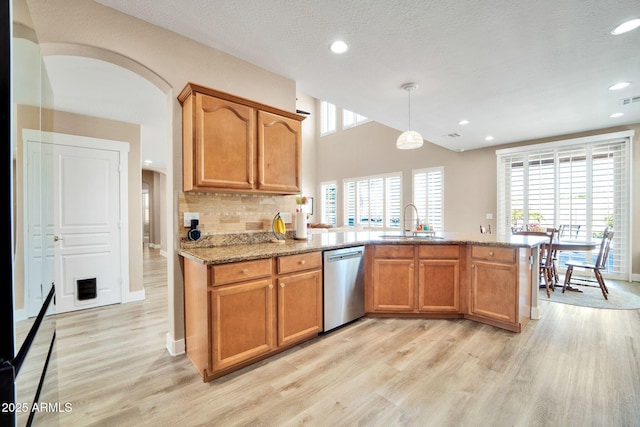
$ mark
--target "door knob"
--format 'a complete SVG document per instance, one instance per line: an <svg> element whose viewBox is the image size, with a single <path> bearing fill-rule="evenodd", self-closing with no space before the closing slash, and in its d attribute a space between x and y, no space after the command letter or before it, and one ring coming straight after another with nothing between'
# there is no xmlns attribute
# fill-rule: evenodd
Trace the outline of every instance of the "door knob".
<svg viewBox="0 0 640 427"><path fill-rule="evenodd" d="M58 235L54 235L53 239L55 243L56 242L60 240L63 240L63 237Z"/></svg>

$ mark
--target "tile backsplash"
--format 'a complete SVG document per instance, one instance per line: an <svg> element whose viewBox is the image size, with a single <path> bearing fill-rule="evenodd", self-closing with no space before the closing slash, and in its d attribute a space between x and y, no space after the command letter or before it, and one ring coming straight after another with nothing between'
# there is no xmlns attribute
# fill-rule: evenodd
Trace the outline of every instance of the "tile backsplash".
<svg viewBox="0 0 640 427"><path fill-rule="evenodd" d="M256 238L266 232L270 232L273 218L279 212L289 212L294 213L296 209L296 196L251 194L219 193L192 193L179 193L179 224L183 225L184 212L199 212L199 228L203 239L208 240L226 235L237 234L256 234ZM188 228L180 227L180 241L186 241ZM286 224L287 230L295 230L295 223Z"/></svg>

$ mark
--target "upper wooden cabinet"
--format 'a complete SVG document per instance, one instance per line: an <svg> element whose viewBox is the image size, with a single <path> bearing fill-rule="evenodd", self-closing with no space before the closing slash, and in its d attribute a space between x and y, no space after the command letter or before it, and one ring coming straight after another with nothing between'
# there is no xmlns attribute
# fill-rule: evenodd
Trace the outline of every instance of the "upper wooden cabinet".
<svg viewBox="0 0 640 427"><path fill-rule="evenodd" d="M300 192L301 182L301 126L302 116L212 89L188 83L178 98L183 108L183 191L225 191L279 194L296 194Z"/></svg>

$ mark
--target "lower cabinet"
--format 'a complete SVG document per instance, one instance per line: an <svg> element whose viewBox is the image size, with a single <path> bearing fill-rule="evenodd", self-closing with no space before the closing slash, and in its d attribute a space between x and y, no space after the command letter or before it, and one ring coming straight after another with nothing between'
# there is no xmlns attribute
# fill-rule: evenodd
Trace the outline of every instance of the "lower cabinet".
<svg viewBox="0 0 640 427"><path fill-rule="evenodd" d="M372 285L373 303L372 311L380 312L412 312L415 308L415 288L414 255L413 245L379 245L373 247L374 252Z"/></svg>
<svg viewBox="0 0 640 427"><path fill-rule="evenodd" d="M471 255L469 318L519 332L521 328L519 317L519 298L517 249L509 248L499 248L484 246L470 246Z"/></svg>
<svg viewBox="0 0 640 427"><path fill-rule="evenodd" d="M423 313L454 314L461 318L460 307L460 245L376 245L373 249L371 284L368 288L372 295L370 311L376 313Z"/></svg>
<svg viewBox="0 0 640 427"><path fill-rule="evenodd" d="M206 382L260 360L317 335L322 329L322 259L321 252L210 266L184 258L185 288L185 337L187 354Z"/></svg>
<svg viewBox="0 0 640 427"><path fill-rule="evenodd" d="M305 273L297 274L279 278L277 288L278 296L277 317L278 323L277 346L286 346L317 335L322 327L322 275L320 271L312 271Z"/></svg>
<svg viewBox="0 0 640 427"><path fill-rule="evenodd" d="M422 312L445 313L459 313L461 309L460 302L460 245L430 245L428 246L419 246L418 297L418 311Z"/></svg>
<svg viewBox="0 0 640 427"><path fill-rule="evenodd" d="M222 370L270 352L275 348L274 319L275 298L276 290L272 283L271 278L261 280L212 288L210 292L211 306L211 323L212 361L213 371Z"/></svg>

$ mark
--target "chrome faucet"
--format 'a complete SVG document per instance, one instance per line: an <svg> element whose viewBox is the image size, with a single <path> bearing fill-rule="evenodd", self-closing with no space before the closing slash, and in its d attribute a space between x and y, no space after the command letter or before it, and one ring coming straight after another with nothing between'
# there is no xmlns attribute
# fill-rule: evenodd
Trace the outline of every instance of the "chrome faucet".
<svg viewBox="0 0 640 427"><path fill-rule="evenodd" d="M419 215L417 207L414 204L410 203L406 205L405 204L403 215L403 224L404 232L410 232L411 230L412 229L406 227L406 223L407 217L406 219L407 209L412 206L415 212L415 218L416 224L414 230L417 230L419 226L420 222L419 221Z"/></svg>

